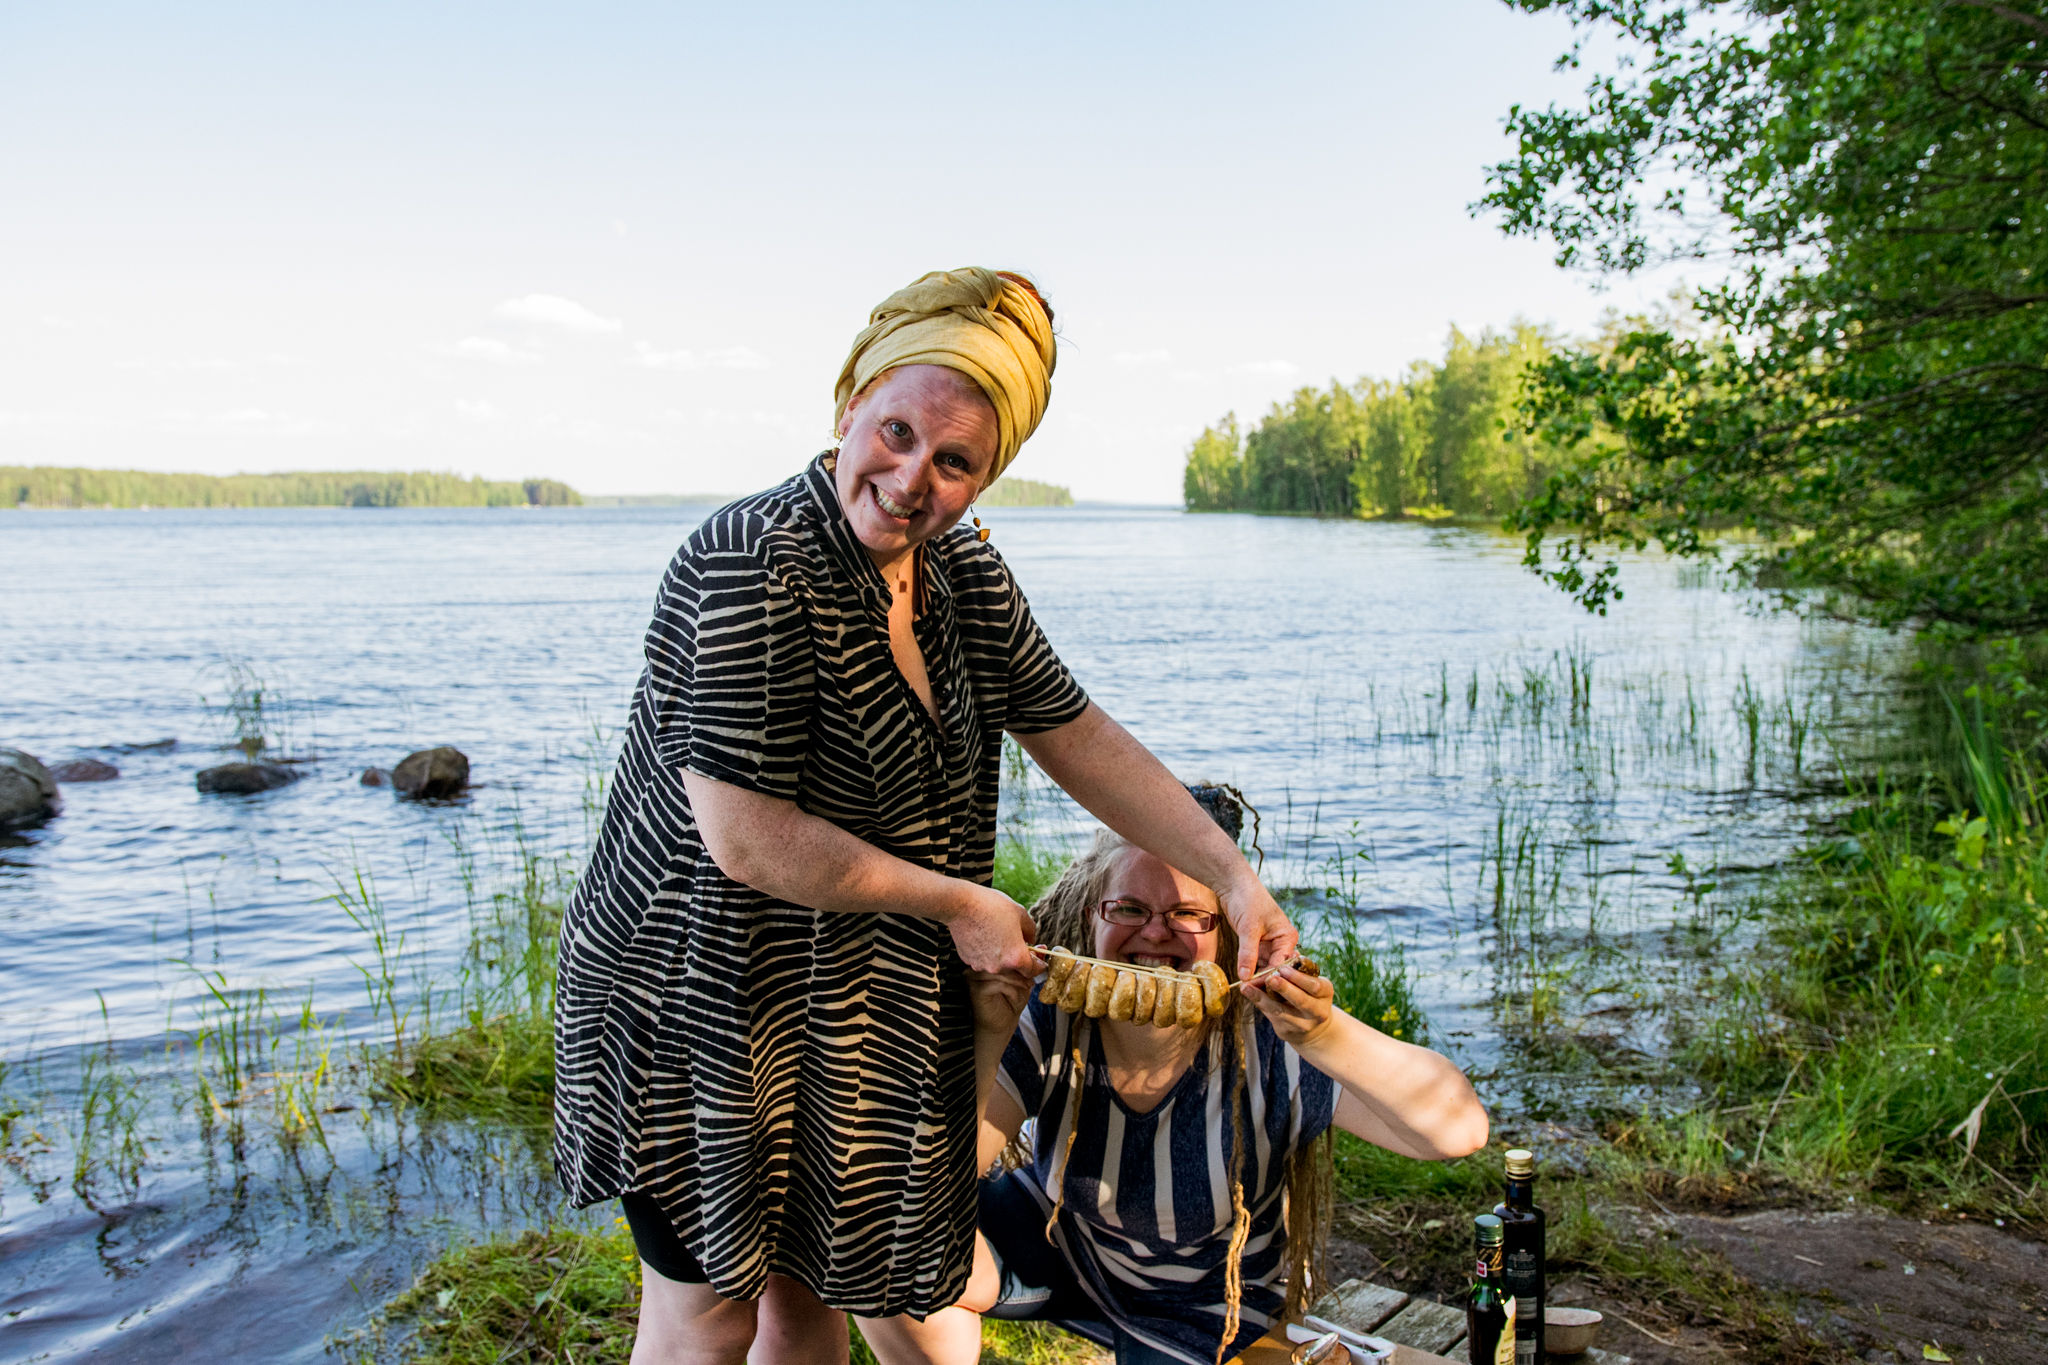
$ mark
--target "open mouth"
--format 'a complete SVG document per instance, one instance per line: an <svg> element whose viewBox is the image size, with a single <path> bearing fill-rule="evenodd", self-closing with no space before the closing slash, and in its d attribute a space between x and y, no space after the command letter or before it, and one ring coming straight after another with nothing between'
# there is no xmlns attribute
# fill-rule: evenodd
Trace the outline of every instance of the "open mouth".
<svg viewBox="0 0 2048 1365"><path fill-rule="evenodd" d="M885 514L895 520L906 521L912 518L916 512L915 508L897 502L876 485L870 485L876 504Z"/></svg>
<svg viewBox="0 0 2048 1365"><path fill-rule="evenodd" d="M1122 959L1135 965L1165 968L1175 970L1184 970L1191 960L1179 954L1164 954L1145 952L1135 952L1126 950L1120 955Z"/></svg>

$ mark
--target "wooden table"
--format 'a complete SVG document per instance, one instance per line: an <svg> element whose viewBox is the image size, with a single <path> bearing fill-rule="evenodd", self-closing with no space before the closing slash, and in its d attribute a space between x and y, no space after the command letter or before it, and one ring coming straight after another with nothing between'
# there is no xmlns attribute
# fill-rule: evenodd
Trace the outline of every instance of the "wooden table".
<svg viewBox="0 0 2048 1365"><path fill-rule="evenodd" d="M1310 1310L1317 1316L1348 1329L1397 1343L1388 1365L1466 1365L1464 1310L1353 1278L1340 1285ZM1294 1348L1283 1332L1269 1333L1234 1359L1242 1365L1285 1365ZM1629 1358L1595 1349L1573 1359L1589 1365L1630 1365Z"/></svg>

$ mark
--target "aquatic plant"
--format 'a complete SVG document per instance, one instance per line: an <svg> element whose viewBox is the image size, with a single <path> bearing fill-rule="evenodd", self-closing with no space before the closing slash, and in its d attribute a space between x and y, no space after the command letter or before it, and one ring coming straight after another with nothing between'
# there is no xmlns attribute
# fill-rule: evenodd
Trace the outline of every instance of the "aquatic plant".
<svg viewBox="0 0 2048 1365"><path fill-rule="evenodd" d="M249 658L236 654L224 655L213 668L212 696L202 693L200 703L214 711L224 736L224 747L239 750L249 762L261 757L284 758L293 754L293 731L302 711L277 684L266 678Z"/></svg>
<svg viewBox="0 0 2048 1365"><path fill-rule="evenodd" d="M133 1069L117 1059L103 992L99 994L103 1025L108 1029L103 1043L81 1048L76 1106L64 1116L72 1155L72 1189L81 1201L95 1208L94 1189L101 1174L111 1176L118 1188L134 1193L149 1155L139 1127L144 1107L144 1091Z"/></svg>

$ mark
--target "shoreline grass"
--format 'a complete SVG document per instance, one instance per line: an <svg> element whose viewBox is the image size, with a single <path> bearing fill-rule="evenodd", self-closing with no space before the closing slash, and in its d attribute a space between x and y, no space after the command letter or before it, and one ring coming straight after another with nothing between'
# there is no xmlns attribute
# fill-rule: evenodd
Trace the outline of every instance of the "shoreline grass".
<svg viewBox="0 0 2048 1365"><path fill-rule="evenodd" d="M635 1332L643 1271L622 1217L610 1225L583 1229L556 1224L453 1246L426 1266L411 1286L388 1303L364 1332L337 1345L343 1354L362 1364L395 1358L427 1365L496 1365L627 1358ZM1108 1358L1090 1344L1043 1323L986 1322L980 1365L1097 1365ZM850 1323L851 1365L875 1365L875 1357Z"/></svg>

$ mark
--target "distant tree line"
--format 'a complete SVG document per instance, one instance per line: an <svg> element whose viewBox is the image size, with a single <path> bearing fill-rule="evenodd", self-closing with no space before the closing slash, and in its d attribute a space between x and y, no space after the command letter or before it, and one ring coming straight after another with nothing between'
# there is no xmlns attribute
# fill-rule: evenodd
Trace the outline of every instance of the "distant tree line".
<svg viewBox="0 0 2048 1365"><path fill-rule="evenodd" d="M1475 339L1453 329L1442 362L1417 361L1397 380L1362 378L1349 386L1335 380L1325 389L1303 387L1244 433L1233 413L1203 431L1188 450L1184 475L1184 501L1187 509L1372 517L1465 515L1501 517L1542 490L1548 470L1543 452L1517 434L1516 408L1526 367L1550 355L1555 340L1540 328L1519 322L1508 333L1482 332Z"/></svg>
<svg viewBox="0 0 2048 1365"><path fill-rule="evenodd" d="M1069 489L1063 486L1005 475L979 496L979 505L991 507L1064 507L1073 505L1074 499Z"/></svg>
<svg viewBox="0 0 2048 1365"><path fill-rule="evenodd" d="M217 476L81 468L0 466L0 506L58 507L165 508L334 506L355 507L484 507L581 505L583 499L575 489L557 480L495 481L434 472L316 472Z"/></svg>

